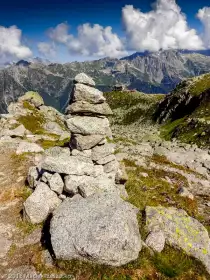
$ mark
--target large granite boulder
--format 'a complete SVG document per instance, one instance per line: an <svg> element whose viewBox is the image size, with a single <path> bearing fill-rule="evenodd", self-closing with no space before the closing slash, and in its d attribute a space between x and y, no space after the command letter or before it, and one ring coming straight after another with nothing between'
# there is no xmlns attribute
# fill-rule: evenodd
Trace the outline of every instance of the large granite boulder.
<svg viewBox="0 0 210 280"><path fill-rule="evenodd" d="M155 245L154 249L163 247L163 238L157 238L157 231L160 237L160 232L164 235L166 243L176 248L181 249L187 254L196 258L202 262L206 267L208 272L210 273L210 240L208 232L204 226L200 222L193 218L189 216L185 211L181 209L177 209L173 207L165 208L161 206L157 207L151 207L147 206L146 209L146 222L149 233L153 233L153 241L151 234L148 243L151 245L161 241L160 245Z"/></svg>
<svg viewBox="0 0 210 280"><path fill-rule="evenodd" d="M51 227L50 229L52 246L57 259L70 260L74 258L84 260L93 261L97 263L115 266L123 265L138 258L138 254L142 247L137 218L138 209L123 200L117 195L103 194L99 195L99 194L77 201L72 201L68 199L63 202L54 213L51 223Z"/></svg>

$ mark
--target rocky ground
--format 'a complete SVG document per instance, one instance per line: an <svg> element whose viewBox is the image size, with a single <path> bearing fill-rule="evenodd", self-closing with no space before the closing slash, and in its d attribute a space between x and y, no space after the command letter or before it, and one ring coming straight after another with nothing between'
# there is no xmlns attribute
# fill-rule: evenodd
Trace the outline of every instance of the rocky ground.
<svg viewBox="0 0 210 280"><path fill-rule="evenodd" d="M139 209L138 221L142 247L134 246L140 252L138 258L119 267L107 266L107 255L103 255L103 261L100 260L101 252L93 263L76 260L60 260L55 258L55 251L59 255L66 254L65 246L57 248L57 241L60 237L59 232L54 230L53 237L54 252L50 240L48 219L38 224L29 219L25 220L23 216L24 204L34 191L27 185L35 181L26 180L29 167L40 166L40 162L44 154L54 153L58 154L58 149L54 146L60 146L63 152L68 150L64 147L69 141L69 130L65 124L64 117L52 108L43 105L43 101L35 94L30 93L9 108L9 115L2 115L1 119L0 160L0 256L1 260L0 273L3 279L18 279L17 275L34 275L43 279L54 279L58 278L67 279L120 279L164 279L209 279L210 259L210 244L208 232L210 228L209 212L210 206L210 155L208 147L200 149L196 144L187 144L176 140L166 141L161 138L160 126L151 121L155 106L164 96L142 96L137 100L132 101L133 96L129 97L130 103L126 100L124 105L114 107L113 97L106 97L114 113L110 120L113 133L113 138L109 135L106 139L109 145L115 144L115 155L118 162L124 162L128 176L125 190L121 197L104 200L100 196L93 200L91 195L87 198L89 189L85 188L79 195L83 194L85 198L70 203L68 199L56 212L53 222L55 229L62 218L63 228L66 222L80 229L76 245L74 255L81 255L80 249L84 246L90 255L82 255L86 259L92 259L98 248L97 241L91 248L87 247L95 240L83 234L92 227L91 235L102 238L103 230L97 227L92 217L99 219L106 212L109 219L104 218L103 222L110 226L112 234L116 229L116 239L120 231L123 240L130 240L129 253L136 236L131 243L131 232L126 237L126 232L114 227L119 221L115 213L122 216L129 221L129 212L135 225L135 215L129 207L125 208L122 198ZM74 121L69 120L70 131L78 137L78 128L87 130L88 124L80 123L77 115ZM90 106L83 106L79 103L68 109L74 114L73 110L86 112L90 110ZM87 224L77 218L79 212L82 219L82 213L86 213ZM83 147L84 143L79 137L76 143ZM114 256L115 262L121 253L119 249ZM91 109L95 115L98 106L92 106ZM60 166L57 160L53 164L53 168ZM64 196L71 198L72 194L64 192ZM109 112L108 107L103 107L104 112ZM143 117L138 119L139 111ZM110 240L107 234L105 241ZM77 153L73 157L82 156ZM62 175L68 171L60 171ZM90 145L88 140L84 145ZM72 183L69 187L72 193ZM125 259L133 257L126 255ZM111 249L108 244L106 250ZM79 197L76 191L75 198ZM45 182L51 187L50 182ZM91 211L88 205L92 205ZM103 110L100 105L99 111Z"/></svg>

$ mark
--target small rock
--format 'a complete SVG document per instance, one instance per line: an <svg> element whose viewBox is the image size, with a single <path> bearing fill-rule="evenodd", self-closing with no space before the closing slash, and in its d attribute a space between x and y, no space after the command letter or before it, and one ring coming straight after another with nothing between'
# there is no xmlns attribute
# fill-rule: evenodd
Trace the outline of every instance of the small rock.
<svg viewBox="0 0 210 280"><path fill-rule="evenodd" d="M28 177L27 175L27 180L29 184L29 185L32 189L36 187L37 182L36 181L38 180L39 176L39 172L37 168L38 167L33 166L29 168Z"/></svg>
<svg viewBox="0 0 210 280"><path fill-rule="evenodd" d="M64 184L64 183L61 177L58 173L56 173L52 175L49 181L49 183L50 189L58 194L61 194L63 192Z"/></svg>
<svg viewBox="0 0 210 280"><path fill-rule="evenodd" d="M112 144L108 144L107 142L107 144L99 146L94 147L92 150L92 160L96 162L102 161L107 157L111 155L113 156L114 150L114 145ZM115 159L115 156L114 159L111 160L104 163L105 164Z"/></svg>
<svg viewBox="0 0 210 280"><path fill-rule="evenodd" d="M50 180L53 175L53 174L50 173L46 171L42 174L41 181L47 184Z"/></svg>
<svg viewBox="0 0 210 280"><path fill-rule="evenodd" d="M17 155L25 153L37 153L44 152L44 149L39 146L38 144L26 142L24 141L22 141L17 148L16 153Z"/></svg>
<svg viewBox="0 0 210 280"><path fill-rule="evenodd" d="M83 85L93 86L94 88L95 84L95 83L93 79L84 73L81 73L75 76L77 77L74 78L74 82L76 83L85 84Z"/></svg>
<svg viewBox="0 0 210 280"><path fill-rule="evenodd" d="M155 251L160 253L161 252L162 252L165 246L165 239L164 235L162 231L156 231L158 232L153 232L149 234L147 238L145 244L146 242L146 245Z"/></svg>
<svg viewBox="0 0 210 280"><path fill-rule="evenodd" d="M57 147L58 146L50 148L44 151L46 152L44 153L46 156L57 157L70 157L70 150L69 148Z"/></svg>
<svg viewBox="0 0 210 280"><path fill-rule="evenodd" d="M53 191L44 183L40 182L37 186L34 192L24 203L24 214L26 219L33 224L38 224L46 220L46 219L51 212L57 207L58 207L61 202L61 201Z"/></svg>
<svg viewBox="0 0 210 280"><path fill-rule="evenodd" d="M70 142L70 147L71 145L72 149L76 149L81 151L84 150L88 150L94 147L105 138L104 137L103 135L89 135L85 136L81 135L72 135Z"/></svg>
<svg viewBox="0 0 210 280"><path fill-rule="evenodd" d="M53 259L48 250L44 250L43 252L42 250L42 262L46 265L44 266L52 267L53 265Z"/></svg>

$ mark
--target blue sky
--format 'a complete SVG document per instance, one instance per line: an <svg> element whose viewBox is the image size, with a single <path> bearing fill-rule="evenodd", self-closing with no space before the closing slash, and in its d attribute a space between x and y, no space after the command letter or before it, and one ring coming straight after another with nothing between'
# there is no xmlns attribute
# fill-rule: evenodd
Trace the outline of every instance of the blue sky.
<svg viewBox="0 0 210 280"><path fill-rule="evenodd" d="M95 0L84 1L78 0L55 0L47 1L40 0L32 1L21 0L17 1L2 1L0 12L0 26L6 28L5 31L12 26L16 25L18 29L22 31L22 35L19 39L23 45L30 49L34 56L48 56L45 50L45 54L39 52L37 47L39 43L45 43L50 44L49 49L52 48L53 57L48 57L52 60L66 61L90 59L103 57L113 53L113 56L119 56L127 51L128 53L138 51L153 50L150 44L157 43L155 50L159 48L167 48L184 47L183 38L177 38L175 33L180 33L175 31L171 38L168 38L167 32L171 33L171 27L179 21L183 23L183 18L176 19L168 26L164 34L156 30L148 16L147 23L147 28L141 26L140 28L137 23L132 21L135 16L139 19L141 19L150 12L156 10L150 6L155 1L138 0L123 0L113 1L107 0L103 2ZM180 7L182 12L186 14L187 18L187 29L182 29L183 35L187 41L193 40L191 44L186 44L186 48L198 48L202 46L197 37L186 33L192 29L195 29L198 36L207 36L209 25L210 27L210 10L206 10L205 15L202 14L203 24L196 16L199 9L210 6L209 0L191 1L177 0L174 7L175 0L157 0L161 6L165 2L172 2L170 7L159 7L159 11L165 15L171 8L174 12L175 19L177 13L177 7ZM53 28L62 23L70 26L67 42L63 43L63 39L55 35L47 33L48 28ZM90 26L78 37L77 31L77 27L90 22ZM1 47L1 38L0 41L0 57L7 57L7 46ZM105 41L96 42L95 48L93 38L103 36ZM132 5L133 9L127 8L122 19L122 8L127 5ZM101 26L101 30L98 29L92 32L93 23ZM153 22L157 20L157 27L161 19L155 19L159 12L153 14ZM13 53L9 51L9 55L19 58L21 55L17 54L17 50ZM106 35L105 27L111 26L113 30ZM203 47L207 47L209 39L202 39L205 43ZM141 43L135 37L137 31L139 34ZM84 43L88 40L89 44L85 49ZM108 41L112 40L116 42L111 45ZM166 41L162 46L161 40ZM171 21L166 16L166 21ZM149 31L152 35L148 38ZM82 37L85 31L84 41ZM139 14L137 9L143 13ZM112 35L117 34L117 38ZM46 50L45 44L43 49ZM61 27L65 29L65 26Z"/></svg>

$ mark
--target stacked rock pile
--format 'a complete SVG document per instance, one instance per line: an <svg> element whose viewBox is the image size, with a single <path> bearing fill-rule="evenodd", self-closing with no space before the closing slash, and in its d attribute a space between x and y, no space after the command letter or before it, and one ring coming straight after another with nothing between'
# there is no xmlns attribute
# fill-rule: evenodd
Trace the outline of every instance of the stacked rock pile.
<svg viewBox="0 0 210 280"><path fill-rule="evenodd" d="M114 145L106 140L112 136L107 115L113 114L101 92L94 88L95 84L91 78L82 73L75 77L75 83L72 93L70 104L67 110L66 122L71 134L70 147L64 148L57 147L47 150L40 165L29 169L28 180L30 186L34 191L24 204L25 217L32 223L40 223L47 219L51 212L53 216L50 228L52 246L57 259L69 260L73 258L93 260L94 262L118 266L136 259L141 248L141 239L136 215L138 211L134 206L123 200L127 195L124 184L127 179L125 171L118 163L114 154Z"/></svg>

